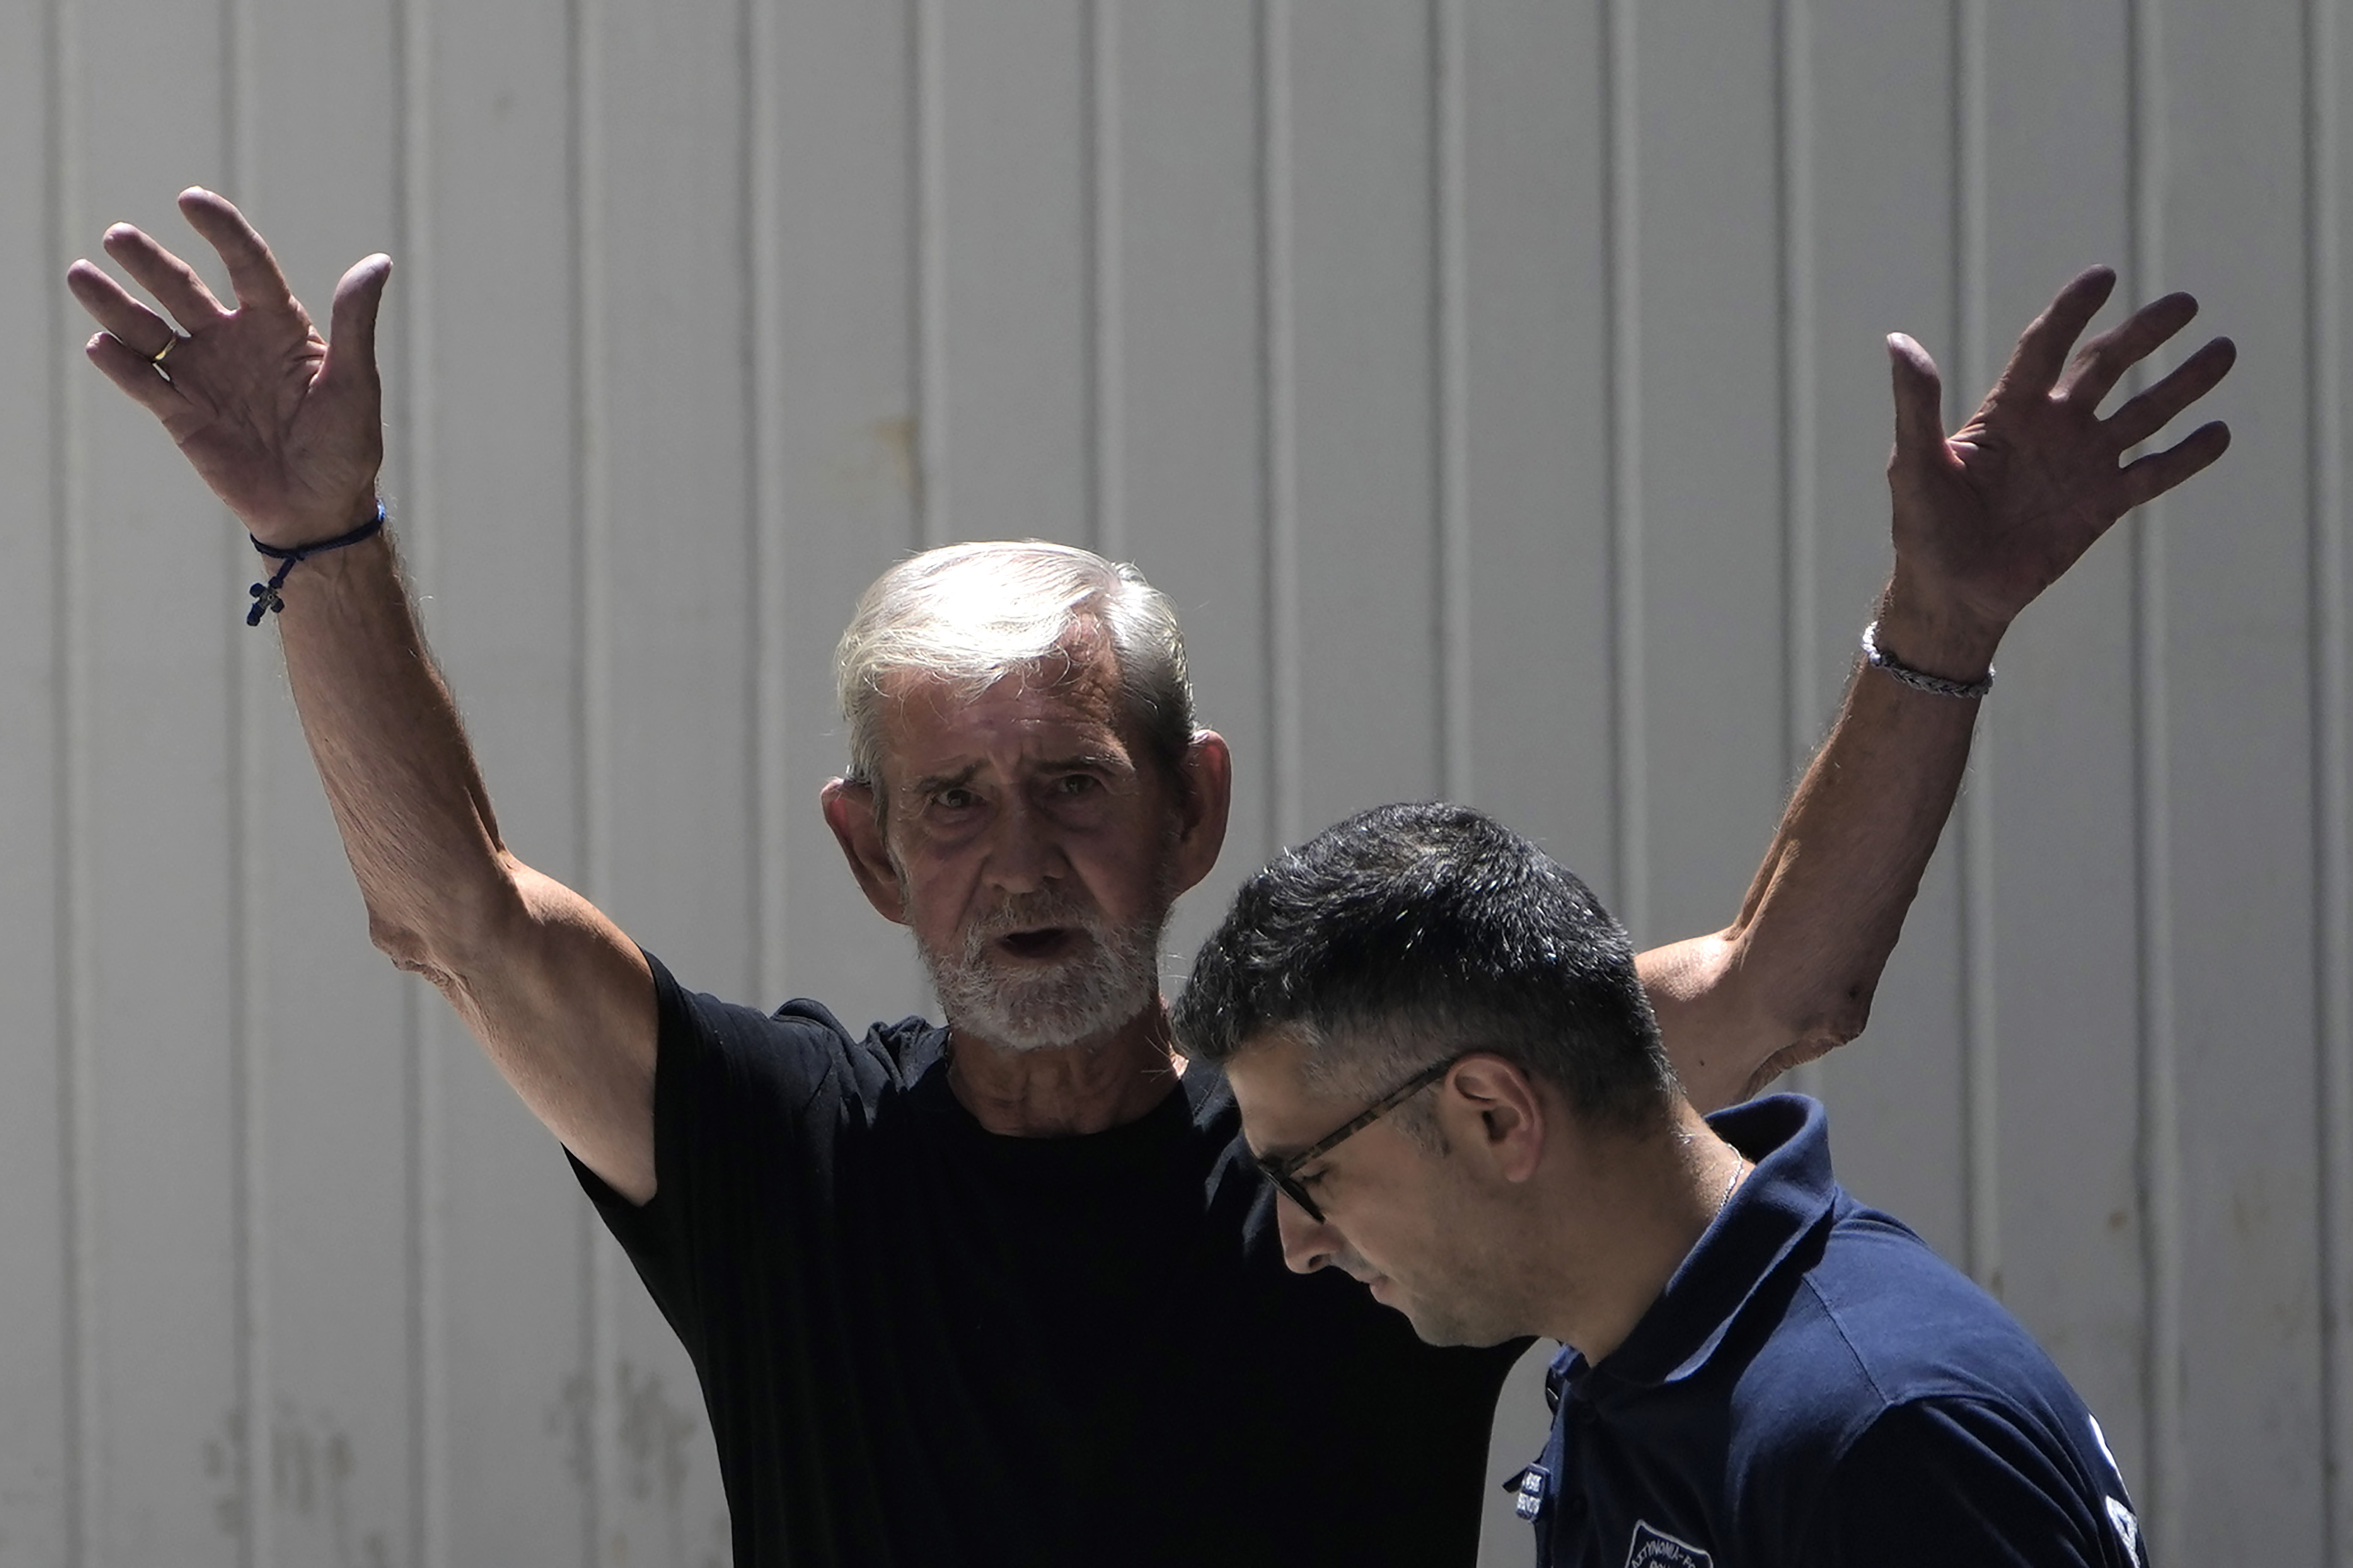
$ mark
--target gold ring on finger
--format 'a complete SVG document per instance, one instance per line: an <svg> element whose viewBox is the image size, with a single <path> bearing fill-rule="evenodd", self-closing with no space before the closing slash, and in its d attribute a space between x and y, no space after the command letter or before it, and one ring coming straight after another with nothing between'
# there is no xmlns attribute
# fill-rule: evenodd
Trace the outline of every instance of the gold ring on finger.
<svg viewBox="0 0 2353 1568"><path fill-rule="evenodd" d="M166 357L183 340L176 333L172 336L156 351L149 357L152 364L162 367Z"/></svg>

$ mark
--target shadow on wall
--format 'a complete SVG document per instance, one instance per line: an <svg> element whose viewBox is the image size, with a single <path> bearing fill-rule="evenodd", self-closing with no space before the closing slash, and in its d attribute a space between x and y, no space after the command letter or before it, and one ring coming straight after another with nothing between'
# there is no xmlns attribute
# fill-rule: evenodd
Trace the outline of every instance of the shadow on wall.
<svg viewBox="0 0 2353 1568"><path fill-rule="evenodd" d="M617 1563L657 1563L683 1568L726 1568L730 1536L724 1514L704 1521L700 1543L686 1517L686 1493L702 1426L698 1405L673 1404L659 1374L623 1360L617 1364L614 1389L620 1494L607 1511L612 1531L605 1559ZM364 1506L356 1494L357 1453L352 1434L332 1412L280 1401L273 1412L269 1436L269 1482L275 1509L275 1553L287 1561L349 1568L392 1568L399 1552L395 1530L360 1527ZM248 1533L245 1486L247 1438L244 1413L231 1409L202 1447L202 1462L218 1529L233 1540ZM575 1375L545 1409L545 1429L565 1443L566 1468L583 1489L595 1485L594 1429L596 1391L588 1377Z"/></svg>
<svg viewBox="0 0 2353 1568"><path fill-rule="evenodd" d="M726 1568L732 1539L724 1514L708 1521L703 1556L693 1559L684 1499L701 1426L699 1390L685 1405L671 1402L659 1374L622 1359L617 1363L614 1389L622 1500L640 1505L653 1504L659 1515L653 1527L662 1539L662 1555L646 1559L686 1568L691 1562L702 1568ZM583 1489L596 1486L594 1433L596 1391L586 1375L575 1374L546 1411L546 1429L563 1436L567 1446L566 1466ZM617 1499L607 1513L612 1533L607 1560L631 1563L631 1526L645 1517Z"/></svg>
<svg viewBox="0 0 2353 1568"><path fill-rule="evenodd" d="M297 1560L333 1564L335 1568L392 1568L392 1549L385 1531L356 1529L352 1483L356 1468L354 1445L348 1432L327 1410L304 1410L281 1400L274 1412L269 1435L269 1482L281 1531ZM223 1415L219 1435L203 1444L204 1473L216 1489L216 1521L224 1533L239 1540L247 1534L246 1497L241 1481L247 1444L244 1412L233 1410Z"/></svg>

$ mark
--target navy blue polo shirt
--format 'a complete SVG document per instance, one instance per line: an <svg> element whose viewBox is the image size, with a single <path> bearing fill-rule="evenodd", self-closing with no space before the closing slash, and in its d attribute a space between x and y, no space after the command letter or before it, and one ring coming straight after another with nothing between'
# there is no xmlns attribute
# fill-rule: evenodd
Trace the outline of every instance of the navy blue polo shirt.
<svg viewBox="0 0 2353 1568"><path fill-rule="evenodd" d="M1833 1181L1823 1108L1801 1096L1778 1096L1717 1113L1709 1125L1757 1165L1620 1347L1597 1363L1564 1349L1546 1379L1555 1421L1543 1456L1514 1483L1536 1533L1539 1568L1761 1568L1769 1564L2059 1565L2144 1568L2137 1519L2097 1423L2046 1355L2007 1312L1895 1219L1860 1205Z"/></svg>

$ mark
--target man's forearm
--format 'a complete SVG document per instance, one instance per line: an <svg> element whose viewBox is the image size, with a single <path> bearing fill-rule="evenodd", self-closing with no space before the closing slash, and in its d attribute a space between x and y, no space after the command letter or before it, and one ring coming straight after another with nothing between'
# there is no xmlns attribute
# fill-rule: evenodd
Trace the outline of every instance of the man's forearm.
<svg viewBox="0 0 2353 1568"><path fill-rule="evenodd" d="M2003 630L2127 510L2199 472L2228 448L2228 427L2212 421L2167 450L2123 459L2226 375L2236 352L2227 338L2211 341L2104 418L2097 408L2124 375L2186 325L2198 308L2187 294L2156 300L2079 348L2076 342L2114 287L2114 273L2095 267L2073 279L2021 335L2000 377L1959 433L1944 434L1941 382L1927 351L1901 332L1887 339L1897 419L1888 469L1897 567L1880 613L1879 651L1911 669L1967 685L1984 676ZM1672 1058L1701 1110L1731 1103L1783 1069L1851 1039L1862 1028L1877 983L1958 788L1978 702L1905 685L1883 671L1863 668L1851 684L1834 728L1795 795L1735 923L1724 931L1644 954L1640 963Z"/></svg>
<svg viewBox="0 0 2353 1568"><path fill-rule="evenodd" d="M489 799L448 691L428 657L392 549L382 536L302 563L287 583L280 626L297 708L368 910L372 939L398 964L435 982L526 1104L590 1168L633 1202L653 1195L651 1101L656 1026L651 973L635 946L583 897L517 861L501 845Z"/></svg>
<svg viewBox="0 0 2353 1568"><path fill-rule="evenodd" d="M494 914L494 901L512 896L491 808L448 689L429 658L387 534L305 561L288 578L279 623L297 710L368 910L373 938L402 966L436 975Z"/></svg>
<svg viewBox="0 0 2353 1568"><path fill-rule="evenodd" d="M1978 702L1915 690L1869 667L1858 667L1829 736L1793 795L1735 922L1724 931L1644 953L1641 972L1685 1090L1704 1111L1743 1099L1778 1073L1854 1037L1867 1021L1872 997L1957 792L1965 770ZM1880 647L1908 666L1957 680L1971 680L1986 672L1999 631L1928 611L1899 587L1892 587L1880 616Z"/></svg>

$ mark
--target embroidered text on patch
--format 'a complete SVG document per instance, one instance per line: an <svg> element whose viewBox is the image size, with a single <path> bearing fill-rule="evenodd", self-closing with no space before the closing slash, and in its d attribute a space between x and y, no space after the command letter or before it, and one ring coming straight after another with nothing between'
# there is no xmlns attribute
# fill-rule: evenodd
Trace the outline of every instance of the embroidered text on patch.
<svg viewBox="0 0 2353 1568"><path fill-rule="evenodd" d="M1657 1530L1644 1521L1638 1521L1631 1541L1625 1568L1712 1568L1711 1553Z"/></svg>

